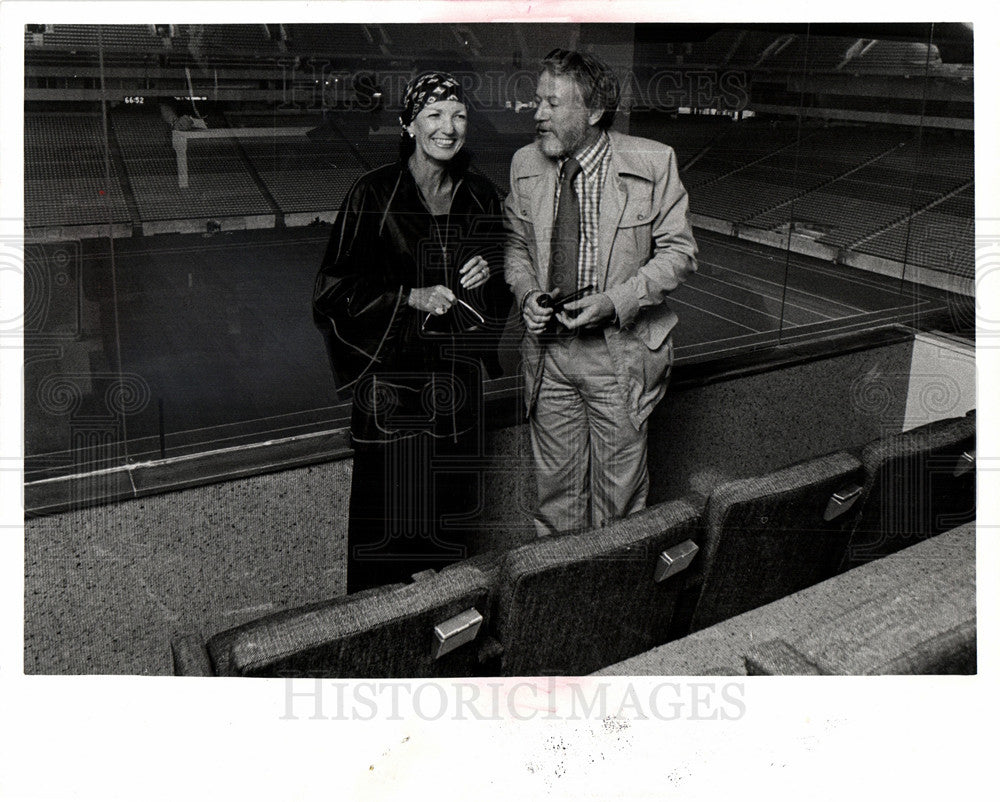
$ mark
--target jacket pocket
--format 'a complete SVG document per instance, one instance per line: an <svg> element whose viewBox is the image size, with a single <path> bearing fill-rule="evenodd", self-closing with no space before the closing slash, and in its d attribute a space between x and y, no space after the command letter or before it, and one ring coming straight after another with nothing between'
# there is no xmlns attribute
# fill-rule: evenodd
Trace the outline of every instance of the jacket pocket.
<svg viewBox="0 0 1000 802"><path fill-rule="evenodd" d="M665 306L661 306L653 310L646 311L635 324L635 333L650 351L656 351L662 348L664 344L678 320L677 315L672 310Z"/></svg>
<svg viewBox="0 0 1000 802"><path fill-rule="evenodd" d="M540 177L536 175L516 177L512 189L512 196L509 201L510 206L517 217L530 225L533 219L531 209L532 199L536 193Z"/></svg>

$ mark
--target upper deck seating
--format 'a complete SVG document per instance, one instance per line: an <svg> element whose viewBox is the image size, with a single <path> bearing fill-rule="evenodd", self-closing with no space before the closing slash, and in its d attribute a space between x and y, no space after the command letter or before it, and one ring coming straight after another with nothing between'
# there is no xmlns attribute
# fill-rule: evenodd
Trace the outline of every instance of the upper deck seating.
<svg viewBox="0 0 1000 802"><path fill-rule="evenodd" d="M27 114L25 118L25 151L24 158L25 222L28 227L97 224L129 221L129 216L119 176L113 160L105 158L105 145L101 120L98 115L59 114ZM110 167L110 182L107 176Z"/></svg>
<svg viewBox="0 0 1000 802"><path fill-rule="evenodd" d="M263 138L246 140L241 144L249 160L283 213L289 213L337 209L355 181L363 174L364 170L356 156L345 144L332 141L313 142L304 137L277 136L273 139Z"/></svg>
<svg viewBox="0 0 1000 802"><path fill-rule="evenodd" d="M326 56L375 55L380 51L366 33L363 24L311 24L286 24L285 28L289 38L289 50L300 55Z"/></svg>
<svg viewBox="0 0 1000 802"><path fill-rule="evenodd" d="M189 187L178 187L177 163L169 128L157 114L119 112L111 116L142 220L217 218L226 216L263 215L273 212L240 156L235 142L228 138L190 140L187 144Z"/></svg>

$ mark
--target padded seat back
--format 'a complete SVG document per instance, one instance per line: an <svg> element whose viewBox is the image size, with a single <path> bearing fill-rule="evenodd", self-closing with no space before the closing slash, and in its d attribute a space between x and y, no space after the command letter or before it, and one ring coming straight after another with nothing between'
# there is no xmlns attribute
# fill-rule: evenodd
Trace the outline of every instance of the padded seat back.
<svg viewBox="0 0 1000 802"><path fill-rule="evenodd" d="M844 567L850 568L892 553L974 519L976 511L975 416L970 414L963 417L943 420L875 441L864 448L861 458L866 474L866 489L864 505L849 547Z"/></svg>
<svg viewBox="0 0 1000 802"><path fill-rule="evenodd" d="M834 575L843 559L859 506L864 475L860 461L847 453L836 453L793 465L760 477L738 480L717 487L708 500L705 513L705 542L702 557L701 585L691 618L690 631L697 630L788 595Z"/></svg>
<svg viewBox="0 0 1000 802"><path fill-rule="evenodd" d="M657 505L602 528L579 534L543 538L510 551L503 562L492 631L502 647L501 672L504 676L581 675L659 644L664 641L686 566L694 556L700 536L698 507L683 500Z"/></svg>
<svg viewBox="0 0 1000 802"><path fill-rule="evenodd" d="M291 677L450 677L475 676L479 671L478 646L491 591L491 577L479 568L455 566L450 570L407 585L395 585L274 614L218 634L209 640L207 647L215 673L224 676Z"/></svg>

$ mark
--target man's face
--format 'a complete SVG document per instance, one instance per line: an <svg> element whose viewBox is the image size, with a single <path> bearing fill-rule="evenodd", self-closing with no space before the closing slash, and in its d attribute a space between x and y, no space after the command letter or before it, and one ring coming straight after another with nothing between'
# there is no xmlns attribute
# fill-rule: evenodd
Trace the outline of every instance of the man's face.
<svg viewBox="0 0 1000 802"><path fill-rule="evenodd" d="M536 138L544 154L553 159L572 155L591 142L600 134L595 124L601 113L592 111L585 106L578 86L570 76L558 75L546 70L541 73L536 90L537 109L534 118L536 122Z"/></svg>

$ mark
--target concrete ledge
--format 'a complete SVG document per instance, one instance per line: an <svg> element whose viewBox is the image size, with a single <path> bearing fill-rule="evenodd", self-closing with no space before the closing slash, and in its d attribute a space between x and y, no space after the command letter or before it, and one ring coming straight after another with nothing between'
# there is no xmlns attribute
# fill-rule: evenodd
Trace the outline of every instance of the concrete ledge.
<svg viewBox="0 0 1000 802"><path fill-rule="evenodd" d="M85 239L122 238L133 236L133 230L130 223L114 223L109 226L108 224L77 225L59 226L25 227L25 243L54 242L62 242Z"/></svg>
<svg viewBox="0 0 1000 802"><path fill-rule="evenodd" d="M148 221L142 224L143 235L169 234L176 233L205 233L209 222L219 223L221 231L227 231L276 228L276 215L268 215L253 215L229 217L222 216L193 219L181 219Z"/></svg>
<svg viewBox="0 0 1000 802"><path fill-rule="evenodd" d="M870 123L892 124L946 129L951 130L956 129L972 131L974 127L974 120L960 117L942 117L894 112L882 112L840 109L829 107L789 107L777 104L754 104L754 109L759 113L790 114L829 120L844 120L854 122L860 121Z"/></svg>
<svg viewBox="0 0 1000 802"><path fill-rule="evenodd" d="M27 518L83 508L98 503L112 503L279 471L337 460L351 455L349 436L346 427L318 433L184 456L130 464L82 475L72 475L39 480L25 483L24 496L25 514Z"/></svg>
<svg viewBox="0 0 1000 802"><path fill-rule="evenodd" d="M884 258L847 250L841 250L838 262L847 266L865 270L895 279L901 279L904 267L902 263Z"/></svg>
<svg viewBox="0 0 1000 802"><path fill-rule="evenodd" d="M319 211L288 213L284 215L284 222L287 227L304 227L313 223L318 218L320 221L332 224L336 221L338 210L317 210Z"/></svg>
<svg viewBox="0 0 1000 802"><path fill-rule="evenodd" d="M794 233L790 235L783 233L750 227L742 227L729 221L691 213L692 226L748 241L791 252L909 282L971 297L975 295L975 280L939 270L900 262L868 254L837 248Z"/></svg>
<svg viewBox="0 0 1000 802"><path fill-rule="evenodd" d="M692 213L690 219L693 226L729 236L733 236L733 223L728 221Z"/></svg>
<svg viewBox="0 0 1000 802"><path fill-rule="evenodd" d="M841 264L924 286L973 297L975 293L975 282L970 278L912 264L907 264L868 254L843 249L837 261Z"/></svg>
<svg viewBox="0 0 1000 802"><path fill-rule="evenodd" d="M838 249L818 242L811 238L794 233L790 235L786 233L773 231L750 227L739 227L737 236L741 239L782 249L789 249L793 252L827 261L835 261L838 254Z"/></svg>

